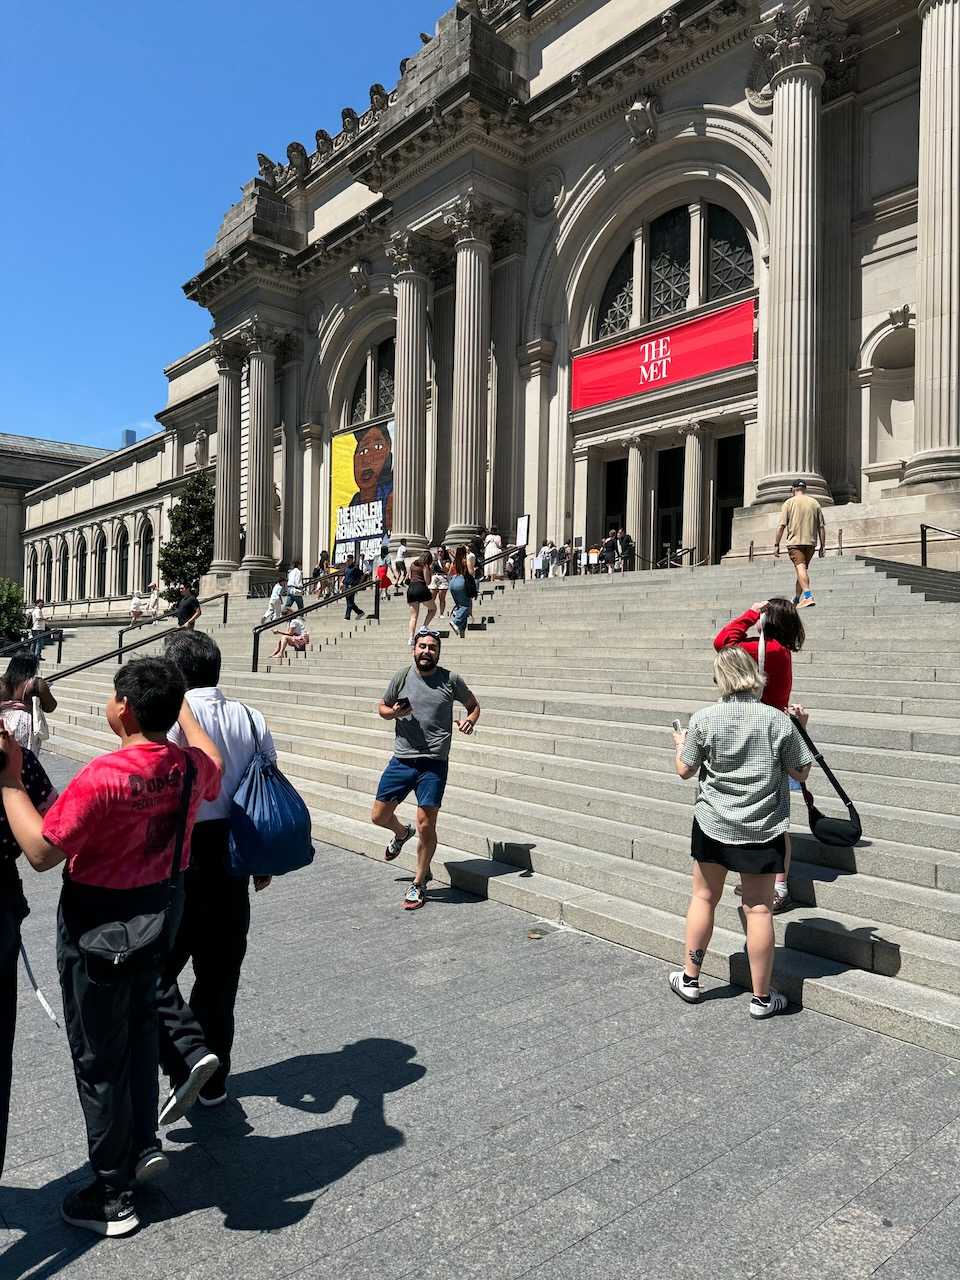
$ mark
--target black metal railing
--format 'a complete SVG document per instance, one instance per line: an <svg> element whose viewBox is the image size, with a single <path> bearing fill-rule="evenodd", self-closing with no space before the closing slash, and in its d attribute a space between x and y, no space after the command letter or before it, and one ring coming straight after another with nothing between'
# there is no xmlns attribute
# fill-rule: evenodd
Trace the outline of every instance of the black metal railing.
<svg viewBox="0 0 960 1280"><path fill-rule="evenodd" d="M948 538L960 539L960 531L949 530L929 524L921 523L920 527L921 549L921 563L922 567L928 567L928 531L939 533ZM931 541L942 541L942 539L931 539Z"/></svg>
<svg viewBox="0 0 960 1280"><path fill-rule="evenodd" d="M294 612L293 616L298 619L330 605L350 599L359 592L374 587L374 606L372 612L366 616L379 623L380 619L380 586L372 579L366 578L359 583L338 593L334 594ZM284 619L280 619L259 624L252 629L253 646L251 670L254 674L258 671L260 643L260 636L266 631L275 628Z"/></svg>
<svg viewBox="0 0 960 1280"><path fill-rule="evenodd" d="M173 609L172 607L163 614L154 619L145 618L121 628L118 633L118 649L122 653L125 643L125 636L131 632L147 626L154 626L161 616L165 618L172 616ZM226 626L228 619L229 593L222 592L198 601L201 607L215 602L222 599L223 603L222 612L222 624ZM122 661L121 657L118 661Z"/></svg>
<svg viewBox="0 0 960 1280"><path fill-rule="evenodd" d="M165 636L178 633L182 629L178 626L168 628L162 631L154 633L140 640L129 642L118 648L96 656L74 666L57 671L44 678L48 684L89 669L103 662L107 662L116 657L121 663L124 654L153 643Z"/></svg>

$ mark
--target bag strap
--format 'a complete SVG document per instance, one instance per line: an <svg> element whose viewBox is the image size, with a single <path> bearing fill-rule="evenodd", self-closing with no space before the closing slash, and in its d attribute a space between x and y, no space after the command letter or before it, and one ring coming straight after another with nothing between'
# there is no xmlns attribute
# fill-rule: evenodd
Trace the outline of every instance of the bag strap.
<svg viewBox="0 0 960 1280"><path fill-rule="evenodd" d="M255 746L255 752L260 752L260 738L253 716L247 704L241 703L248 719L252 735L253 735Z"/></svg>
<svg viewBox="0 0 960 1280"><path fill-rule="evenodd" d="M761 613L758 623L759 638L758 647L758 665L761 676L765 675L766 640L765 635L765 629L766 615Z"/></svg>
<svg viewBox="0 0 960 1280"><path fill-rule="evenodd" d="M172 892L175 886L177 876L181 866L183 846L185 842L186 827L189 811L189 805L196 775L196 767L188 751L185 751L186 763L174 844L174 851L169 880L169 886Z"/></svg>
<svg viewBox="0 0 960 1280"><path fill-rule="evenodd" d="M815 761L823 771L840 799L849 810L855 812L855 806L843 787L808 734L805 728L796 716L790 716L805 743L813 754ZM809 806L814 800L804 784L803 788L805 800Z"/></svg>

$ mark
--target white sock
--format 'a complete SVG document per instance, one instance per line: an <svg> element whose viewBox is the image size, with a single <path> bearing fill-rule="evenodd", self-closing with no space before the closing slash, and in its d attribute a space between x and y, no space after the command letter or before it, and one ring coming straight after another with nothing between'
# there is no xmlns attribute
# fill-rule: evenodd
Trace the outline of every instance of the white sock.
<svg viewBox="0 0 960 1280"><path fill-rule="evenodd" d="M775 882L775 893L777 897L785 897L788 893L788 884L785 882Z"/></svg>

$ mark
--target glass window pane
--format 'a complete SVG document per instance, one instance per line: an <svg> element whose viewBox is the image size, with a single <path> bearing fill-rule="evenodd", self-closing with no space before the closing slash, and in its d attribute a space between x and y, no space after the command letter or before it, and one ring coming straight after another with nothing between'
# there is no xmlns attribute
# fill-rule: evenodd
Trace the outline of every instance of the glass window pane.
<svg viewBox="0 0 960 1280"><path fill-rule="evenodd" d="M363 422L367 416L367 374L365 362L362 370L357 380L351 402L350 415L350 424Z"/></svg>
<svg viewBox="0 0 960 1280"><path fill-rule="evenodd" d="M708 299L713 300L753 287L754 277L752 252L746 230L728 210L712 204L708 206Z"/></svg>
<svg viewBox="0 0 960 1280"><path fill-rule="evenodd" d="M395 339L392 337L379 344L377 350L377 398L376 415L384 415L393 412L395 393Z"/></svg>
<svg viewBox="0 0 960 1280"><path fill-rule="evenodd" d="M630 327L633 304L633 244L627 248L615 266L602 296L598 313L596 338L601 338L625 331Z"/></svg>
<svg viewBox="0 0 960 1280"><path fill-rule="evenodd" d="M650 226L650 314L652 319L677 313L686 309L690 288L690 216L687 206L679 206L653 221Z"/></svg>

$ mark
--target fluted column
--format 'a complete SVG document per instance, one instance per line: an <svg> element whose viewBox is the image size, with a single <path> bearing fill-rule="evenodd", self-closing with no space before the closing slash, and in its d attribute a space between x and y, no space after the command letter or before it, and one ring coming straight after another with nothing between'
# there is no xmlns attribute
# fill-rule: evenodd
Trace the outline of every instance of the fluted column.
<svg viewBox="0 0 960 1280"><path fill-rule="evenodd" d="M269 326L255 319L244 332L248 354L249 376L249 408L245 555L241 567L250 570L273 570L276 565L273 552L274 461L273 439L275 420L275 396L274 392L276 336Z"/></svg>
<svg viewBox="0 0 960 1280"><path fill-rule="evenodd" d="M239 568L240 532L240 476L241 432L240 417L242 353L237 349L219 340L215 345L215 356L218 366L217 451L215 491L214 556L209 572L229 572Z"/></svg>
<svg viewBox="0 0 960 1280"><path fill-rule="evenodd" d="M650 513L647 509L650 489L650 475L653 459L652 440L639 434L628 441L627 491L626 504L626 531L633 540L636 551L636 566L638 570L648 567L647 563L652 557L647 532L651 526Z"/></svg>
<svg viewBox="0 0 960 1280"><path fill-rule="evenodd" d="M707 428L700 422L692 422L680 429L685 441L684 451L683 507L681 540L684 548L693 548L690 556L685 559L685 563L695 564L704 558L707 550L704 544L705 510L705 453L707 442Z"/></svg>
<svg viewBox="0 0 960 1280"><path fill-rule="evenodd" d="M851 465L851 446L849 420L851 252L850 229L853 205L856 113L854 94L849 93L831 106L823 121L824 188L825 192L821 241L823 259L820 298L820 354L818 423L821 445L821 469L836 502L854 500L858 489L858 472Z"/></svg>
<svg viewBox="0 0 960 1280"><path fill-rule="evenodd" d="M300 435L300 405L303 362L303 341L300 334L289 333L283 343L281 361L283 477L282 502L282 558L287 564L301 555L303 482L303 453Z"/></svg>
<svg viewBox="0 0 960 1280"><path fill-rule="evenodd" d="M905 469L905 483L960 478L960 228L960 0L923 0L919 7L922 26L920 93L920 135L917 268L918 285L914 409L914 452Z"/></svg>
<svg viewBox="0 0 960 1280"><path fill-rule="evenodd" d="M445 538L448 543L461 543L478 534L484 524L486 487L486 453L490 332L490 206L471 194L459 199L446 217L447 224L453 228L456 246L456 287L454 337L454 373L450 524Z"/></svg>
<svg viewBox="0 0 960 1280"><path fill-rule="evenodd" d="M771 31L756 38L757 47L767 58L773 93L773 159L769 288L765 318L767 390L763 474L758 486L758 501L777 501L789 496L791 480L803 477L811 494L829 502L829 491L821 473L817 417L817 341L819 253L821 91L825 76L824 63L835 37L832 23L816 5L803 5L796 13L778 14Z"/></svg>
<svg viewBox="0 0 960 1280"><path fill-rule="evenodd" d="M426 394L428 263L426 247L418 237L407 231L393 235L385 247L394 268L397 311L394 387L394 485L391 545L395 547L403 543L413 552L426 551L428 544L426 525Z"/></svg>

